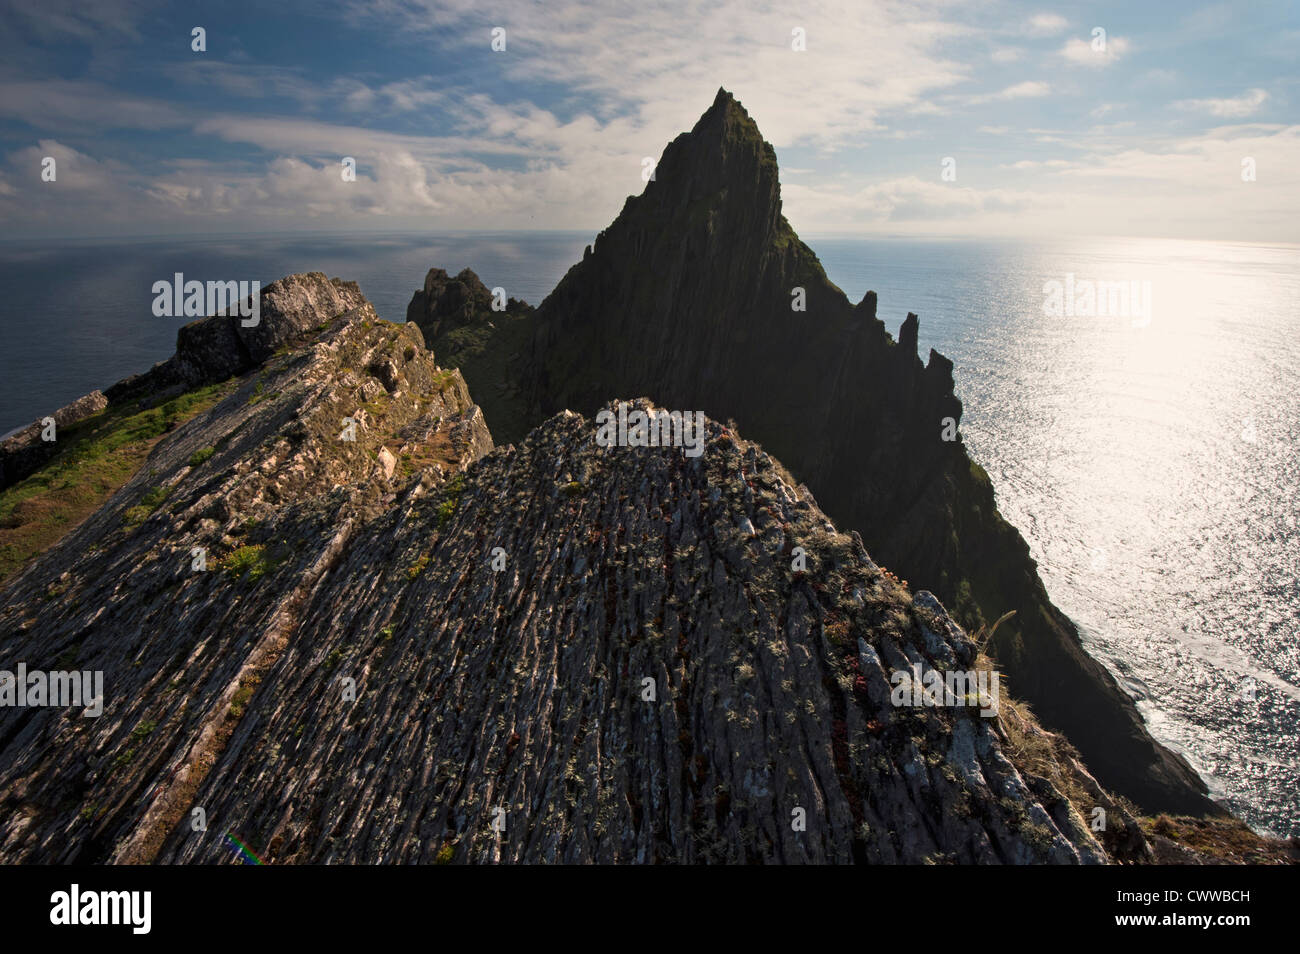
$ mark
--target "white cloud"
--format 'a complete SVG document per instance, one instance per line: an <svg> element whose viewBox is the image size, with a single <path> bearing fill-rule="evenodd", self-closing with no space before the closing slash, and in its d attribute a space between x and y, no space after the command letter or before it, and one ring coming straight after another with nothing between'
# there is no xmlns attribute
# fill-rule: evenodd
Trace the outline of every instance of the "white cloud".
<svg viewBox="0 0 1300 954"><path fill-rule="evenodd" d="M92 81L50 80L22 80L0 83L0 117L19 120L41 129L66 129L70 127L83 131L124 128L158 130L186 126L192 121L185 112L164 101L122 93Z"/></svg>
<svg viewBox="0 0 1300 954"><path fill-rule="evenodd" d="M554 82L582 94L591 113L629 115L640 129L643 155L692 123L722 84L762 119L763 133L778 147L798 142L834 148L876 129L884 113L925 110L930 96L967 79L968 68L943 54L944 43L980 31L942 19L947 6L940 0L901 5L882 0L812 2L797 9L758 8L739 0L721 0L705 9L652 0L608 0L596 17L588 7L543 5L533 0L515 0L493 14L507 27L507 53L488 54L506 77L519 82ZM414 0L400 5L384 2L356 7L357 18L400 17L401 29L430 35L432 41L488 49L490 39L478 0ZM791 51L791 30L797 26L806 32L807 51Z"/></svg>
<svg viewBox="0 0 1300 954"><path fill-rule="evenodd" d="M1041 81L1024 81L992 93L977 94L962 98L961 101L969 105L974 105L991 102L1008 101L1047 96L1052 90L1048 83Z"/></svg>
<svg viewBox="0 0 1300 954"><path fill-rule="evenodd" d="M940 182L937 176L933 181L907 176L855 188L787 186L784 190L790 203L800 208L801 214L815 220L817 229L863 228L871 224L925 226L954 218L972 222L985 215L1019 212L1045 202L1050 203L1052 198L1018 190L996 189L981 189Z"/></svg>
<svg viewBox="0 0 1300 954"><path fill-rule="evenodd" d="M1088 40L1073 38L1067 41L1059 52L1069 64L1097 68L1104 67L1112 64L1128 53L1131 44L1127 38L1118 36L1105 36L1103 46L1100 37Z"/></svg>
<svg viewBox="0 0 1300 954"><path fill-rule="evenodd" d="M1036 36L1050 36L1057 35L1065 31L1069 26L1068 20L1057 14L1043 13L1032 16L1024 25L1023 32Z"/></svg>
<svg viewBox="0 0 1300 954"><path fill-rule="evenodd" d="M1238 96L1230 98L1193 99L1177 101L1174 105L1178 108L1191 111L1204 112L1219 118L1242 118L1255 114L1268 98L1267 90L1253 88Z"/></svg>
<svg viewBox="0 0 1300 954"><path fill-rule="evenodd" d="M1021 160L1007 165L1006 168L1010 168L1018 170L1047 169L1068 167L1072 164L1069 161L1061 159L1053 159L1044 161L1034 160Z"/></svg>
<svg viewBox="0 0 1300 954"><path fill-rule="evenodd" d="M1047 83L1039 81L1025 81L1002 90L995 98L1003 100L1038 97L1047 95L1050 91L1050 87Z"/></svg>
<svg viewBox="0 0 1300 954"><path fill-rule="evenodd" d="M1072 159L1020 160L1006 170L1012 176L1051 171L1055 175L1035 182L1037 188L975 187L904 177L850 190L824 181L821 187L786 188L787 203L797 228L807 214L820 229L986 235L1004 234L1194 236L1257 241L1296 241L1294 222L1300 220L1300 126L1248 124L1222 127L1191 138L1113 146ZM1254 183L1241 181L1242 158L1255 158L1259 177ZM1059 176L1070 184L1066 187L1055 186Z"/></svg>

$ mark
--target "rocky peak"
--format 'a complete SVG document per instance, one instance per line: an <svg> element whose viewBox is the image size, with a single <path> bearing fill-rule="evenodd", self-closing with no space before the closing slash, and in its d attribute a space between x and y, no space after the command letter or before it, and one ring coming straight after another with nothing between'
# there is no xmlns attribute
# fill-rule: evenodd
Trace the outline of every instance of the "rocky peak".
<svg viewBox="0 0 1300 954"><path fill-rule="evenodd" d="M668 144L645 191L628 199L619 215L535 311L501 329L479 328L471 342L445 333L451 362L462 368L475 392L494 394L488 422L499 440L516 441L547 416L566 409L592 414L614 394L647 394L662 406L699 409L718 421L731 419L814 488L829 514L862 535L872 553L908 579L934 591L972 630L1015 611L994 640L997 656L1049 726L1065 731L1103 782L1152 811L1216 812L1191 767L1150 739L1137 710L1109 673L1083 650L1073 624L1051 604L1023 538L1000 517L989 477L970 459L956 429L962 417L950 360L932 350L924 365L917 354L919 318L907 312L895 343L880 319L874 292L855 305L827 277L816 256L782 217L776 157L743 107L723 89L697 124Z"/></svg>
<svg viewBox="0 0 1300 954"><path fill-rule="evenodd" d="M417 293L408 307L407 322L418 322L429 335L436 335L442 330L443 322L449 322L454 326L467 324L479 315L490 310L492 295L475 273L467 268L452 278L444 269L434 268L427 273L422 290Z"/></svg>
<svg viewBox="0 0 1300 954"><path fill-rule="evenodd" d="M207 316L179 328L175 354L146 373L126 378L104 391L110 403L131 400L157 401L203 384L220 381L262 364L280 348L310 337L332 318L368 305L356 283L329 278L318 271L287 276L260 289L258 321L248 324L232 310L226 314Z"/></svg>
<svg viewBox="0 0 1300 954"><path fill-rule="evenodd" d="M453 278L441 268L431 268L427 274L422 289L416 292L407 308L407 322L418 323L429 339L477 323L490 322L497 313L492 310L493 294L470 268L465 268ZM521 299L507 298L503 312L510 315L532 310Z"/></svg>
<svg viewBox="0 0 1300 954"><path fill-rule="evenodd" d="M204 378L277 349L233 380L223 401L164 436L143 468L82 524L4 584L0 601L0 658L41 670L73 669L103 672L103 715L92 719L57 708L0 708L0 798L17 809L0 828L0 858L52 860L141 861L154 858L165 834L184 820L215 761L242 750L237 729L251 693L289 645L300 616L341 554L381 543L365 537L365 528L395 505L438 490L492 448L491 437L458 372L437 368L417 326L383 323L355 287L309 274L268 285L259 335L233 343L231 322L223 315L186 326L177 355L128 387L145 402L189 373ZM345 606L350 597L335 595L321 607Z"/></svg>
<svg viewBox="0 0 1300 954"><path fill-rule="evenodd" d="M679 136L667 146L655 169L655 177L644 190L641 201L660 208L690 210L698 203L704 203L712 213L730 207L748 207L750 215L744 224L764 229L755 238L765 240L782 223L779 180L775 151L765 140L743 106L727 91L720 89L714 103L689 132Z"/></svg>

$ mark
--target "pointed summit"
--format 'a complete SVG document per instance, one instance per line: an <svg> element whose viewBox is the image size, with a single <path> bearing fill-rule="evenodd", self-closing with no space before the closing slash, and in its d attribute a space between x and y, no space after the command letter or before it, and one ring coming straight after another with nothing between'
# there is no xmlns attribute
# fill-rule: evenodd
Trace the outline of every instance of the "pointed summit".
<svg viewBox="0 0 1300 954"><path fill-rule="evenodd" d="M759 128L742 105L727 90L720 88L712 106L704 113L689 132L679 135L666 147L656 167L655 176L641 196L629 200L628 207L647 202L665 215L678 208L693 207L697 215L706 201L712 209L746 206L744 228L757 228L761 239L786 226L781 216L779 173L775 151L763 138Z"/></svg>
<svg viewBox="0 0 1300 954"><path fill-rule="evenodd" d="M762 137L756 124L744 107L734 95L723 87L720 87L713 103L692 129L692 133L705 126L731 123L737 130L756 140L761 141Z"/></svg>
<svg viewBox="0 0 1300 954"><path fill-rule="evenodd" d="M761 368L792 360L814 385L788 378L781 387L797 389L780 413L783 420L806 410L815 420L832 396L818 367L822 359L839 360L859 347L883 357L889 337L873 308L856 308L826 276L814 252L801 242L783 215L776 154L744 107L723 87L694 127L669 143L642 195L629 197L617 219L598 236L591 253L572 269L539 308L533 360L525 372L524 392L543 415L567 408L595 410L609 394L643 391L665 399L674 393L721 408L745 406L752 400L752 379L741 368L748 361ZM961 415L949 384L915 397L917 405L945 416ZM609 364L597 360L597 353L570 369L566 341L583 341L594 333ZM915 390L921 369L913 348L911 360L897 361L888 375L904 390ZM665 339L696 338L698 343L661 369ZM779 447L795 439L792 421L776 439ZM876 362L864 353L863 368Z"/></svg>

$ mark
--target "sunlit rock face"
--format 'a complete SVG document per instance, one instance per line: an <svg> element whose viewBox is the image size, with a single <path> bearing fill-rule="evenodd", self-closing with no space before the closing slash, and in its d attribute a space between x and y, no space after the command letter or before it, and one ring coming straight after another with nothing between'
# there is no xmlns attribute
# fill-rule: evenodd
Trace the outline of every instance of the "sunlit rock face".
<svg viewBox="0 0 1300 954"><path fill-rule="evenodd" d="M520 303L507 315L482 307L478 280L464 271L454 281L435 268L413 301L410 317L421 324L436 351L464 372L498 440L513 441L562 408L592 414L614 395L645 394L667 407L699 408L716 420L731 420L813 487L830 517L861 534L872 554L902 578L933 591L971 631L1015 611L996 633L993 650L1015 687L1048 725L1068 735L1102 782L1151 811L1216 812L1203 784L1184 761L1152 741L1136 708L1105 668L1082 651L1075 627L1049 600L1022 536L1000 517L988 477L968 456L957 431L962 409L954 393L951 361L932 350L924 365L917 355L917 318L908 314L895 341L878 318L874 292L855 305L827 278L817 258L782 216L776 156L740 103L723 89L697 124L668 145L642 195L629 197L621 213L534 312Z"/></svg>
<svg viewBox="0 0 1300 954"><path fill-rule="evenodd" d="M141 470L98 511L0 590L0 656L9 672L21 661L31 669L103 672L103 714L91 719L61 708L0 707L0 793L13 808L0 823L0 858L39 861L137 861L155 856L163 835L198 806L191 798L233 736L255 688L289 643L297 617L356 533L402 495L409 498L438 485L492 448L491 437L458 372L438 369L417 327L382 323L364 297L319 275L299 275L268 287L264 295L284 291L284 308L263 308L264 336L280 349L247 371L224 401L165 436ZM172 360L116 389L121 401L146 403L175 388L177 367L195 353L181 348ZM227 360L247 360L248 351L237 349ZM182 346L197 337L182 331Z"/></svg>

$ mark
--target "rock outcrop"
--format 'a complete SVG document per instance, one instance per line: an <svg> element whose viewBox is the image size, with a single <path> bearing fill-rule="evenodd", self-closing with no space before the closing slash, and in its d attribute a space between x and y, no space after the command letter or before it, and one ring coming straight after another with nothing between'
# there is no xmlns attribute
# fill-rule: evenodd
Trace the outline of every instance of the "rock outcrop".
<svg viewBox="0 0 1300 954"><path fill-rule="evenodd" d="M439 337L461 327L478 323L492 310L493 294L468 267L452 278L444 270L435 268L428 272L422 290L416 292L407 310L407 321L419 324L430 337ZM508 297L501 305L500 311L509 314L532 310L523 301Z"/></svg>
<svg viewBox="0 0 1300 954"><path fill-rule="evenodd" d="M54 421L53 440L46 440L46 424L44 420L35 422L0 441L0 489L13 485L33 473L54 456L57 451L58 431L80 422L104 410L108 405L108 400L100 391L96 390L59 409L49 416Z"/></svg>
<svg viewBox="0 0 1300 954"><path fill-rule="evenodd" d="M998 628L992 650L1017 693L1032 704L1044 723L1067 734L1103 783L1151 811L1218 812L1188 764L1150 739L1137 709L1104 667L1083 651L1074 625L1050 602L1022 536L999 515L989 479L958 440L942 439L961 417L950 361L932 350L925 365L916 355L918 318L909 313L895 342L879 319L873 291L855 305L827 278L816 256L795 234L782 214L776 155L740 104L723 90L692 130L669 143L642 195L629 197L620 214L534 312L521 304L506 322L480 307L481 297L452 289L481 287L472 273L461 273L453 286L435 269L409 312L445 362L462 369L476 394L498 439L512 441L560 409L592 413L616 394L646 394L665 407L702 410L718 421L730 419L813 487L833 519L860 533L873 554L902 577L932 590L972 632L1013 610L1016 615ZM451 331L439 315L455 315Z"/></svg>
<svg viewBox="0 0 1300 954"><path fill-rule="evenodd" d="M261 289L257 321L232 313L209 316L180 328L175 355L145 373L126 378L106 390L106 398L113 403L136 399L157 401L205 383L220 381L261 365L279 348L314 331L324 322L367 304L356 283L327 278L323 273L315 272L289 276Z"/></svg>
<svg viewBox="0 0 1300 954"><path fill-rule="evenodd" d="M202 368L201 380L261 353L227 398L163 436L144 467L105 506L0 588L0 670L101 671L102 709L0 706L0 860L7 862L235 862L235 839L266 862L1092 862L1151 860L1143 831L1068 752L1003 694L998 712L982 716L977 705L895 705L897 674L987 670L988 661L932 594L911 593L871 560L857 534L841 534L782 466L728 428L704 421L704 451L596 445L594 423L568 411L553 416L519 445L496 449L459 373L438 368L417 326L382 323L364 299L336 299L323 276L293 276L278 287L302 289L316 304L273 312L262 347L190 326L172 367ZM1095 836L1087 820L1100 807L1108 830Z"/></svg>

